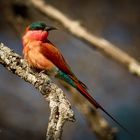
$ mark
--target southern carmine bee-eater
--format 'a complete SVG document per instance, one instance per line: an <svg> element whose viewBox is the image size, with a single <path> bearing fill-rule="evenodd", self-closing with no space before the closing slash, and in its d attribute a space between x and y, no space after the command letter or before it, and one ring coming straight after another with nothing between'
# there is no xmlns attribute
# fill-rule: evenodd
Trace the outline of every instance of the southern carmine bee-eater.
<svg viewBox="0 0 140 140"><path fill-rule="evenodd" d="M49 74L54 76L63 80L69 84L80 92L96 109L100 109L105 113L115 122L122 128L127 131L129 131L113 117L95 100L92 96L88 93L86 85L79 80L78 79L72 71L64 58L61 53L59 49L54 46L48 39L49 31L57 29L55 28L46 24L46 23L38 21L39 22L35 22L28 26L24 35L22 39L23 39L23 54L28 63L31 67L36 68L41 70L45 70L50 73Z"/></svg>

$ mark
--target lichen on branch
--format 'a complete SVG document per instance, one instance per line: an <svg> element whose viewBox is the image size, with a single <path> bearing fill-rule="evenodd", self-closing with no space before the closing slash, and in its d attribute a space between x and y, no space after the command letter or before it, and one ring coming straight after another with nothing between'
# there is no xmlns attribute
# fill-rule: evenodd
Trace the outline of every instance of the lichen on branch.
<svg viewBox="0 0 140 140"><path fill-rule="evenodd" d="M46 139L49 140L57 140L61 139L62 129L62 128L66 121L74 121L74 114L71 108L71 106L69 102L66 98L65 94L63 92L57 85L53 83L47 75L42 73L39 73L31 69L30 68L25 60L23 59L17 54L9 48L5 46L5 45L1 43L0 46L0 64L1 64L6 68L13 73L17 75L21 78L27 82L28 82L34 86L34 87L40 91L40 92L45 98L49 103L50 113L51 111L50 115L47 132L46 133Z"/></svg>

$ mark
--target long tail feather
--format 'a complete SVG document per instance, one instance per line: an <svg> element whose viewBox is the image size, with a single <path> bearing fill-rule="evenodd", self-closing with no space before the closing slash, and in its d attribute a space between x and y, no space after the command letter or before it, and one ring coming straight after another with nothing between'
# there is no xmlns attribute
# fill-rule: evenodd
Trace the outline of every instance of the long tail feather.
<svg viewBox="0 0 140 140"><path fill-rule="evenodd" d="M95 105L93 106L97 109L100 109L108 116L117 124L128 133L130 134L129 130L125 127L111 115L95 100L87 91L88 90L84 89L85 88L81 85L80 84L79 82L77 85L77 90L87 99L88 99L89 102L93 105Z"/></svg>
<svg viewBox="0 0 140 140"><path fill-rule="evenodd" d="M64 80L65 81L75 88L77 88L78 91L92 104L96 109L100 109L107 115L117 124L123 129L130 134L131 134L127 128L126 128L118 121L103 108L91 95L87 92L87 88L86 85L79 81L78 80L76 77L70 76L66 74L62 71L59 70L56 76L57 77Z"/></svg>

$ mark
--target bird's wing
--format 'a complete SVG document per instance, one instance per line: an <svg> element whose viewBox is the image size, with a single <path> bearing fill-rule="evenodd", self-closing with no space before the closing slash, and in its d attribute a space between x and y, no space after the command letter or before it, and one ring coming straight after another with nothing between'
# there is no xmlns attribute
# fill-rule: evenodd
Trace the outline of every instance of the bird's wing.
<svg viewBox="0 0 140 140"><path fill-rule="evenodd" d="M64 58L59 49L54 46L50 41L46 41L48 42L42 43L41 47L42 46L40 51L41 51L42 54L54 64L62 71L69 75L75 82L79 82L84 88L87 88L85 84L78 80L77 78L72 71L70 67Z"/></svg>
<svg viewBox="0 0 140 140"><path fill-rule="evenodd" d="M114 121L122 128L129 133L129 131L113 117L95 100L88 92L86 89L86 87L83 83L78 80L71 70L61 53L52 43L48 41L48 42L42 44L41 50L40 50L42 54L54 64L62 71L69 75L76 83L78 91L87 99L92 103L90 104L93 104L96 108L97 109L99 108L100 109L105 113Z"/></svg>
<svg viewBox="0 0 140 140"><path fill-rule="evenodd" d="M62 55L60 51L61 50L58 50L50 41L46 41L48 42L42 43L41 48L40 50L42 54L54 64L61 70L67 74L72 75L74 75L72 71L68 65L66 61Z"/></svg>

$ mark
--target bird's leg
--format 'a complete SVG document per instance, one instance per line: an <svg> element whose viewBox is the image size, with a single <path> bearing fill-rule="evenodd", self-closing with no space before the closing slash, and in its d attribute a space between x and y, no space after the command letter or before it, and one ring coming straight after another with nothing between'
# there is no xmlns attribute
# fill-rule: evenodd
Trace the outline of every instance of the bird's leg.
<svg viewBox="0 0 140 140"><path fill-rule="evenodd" d="M46 73L46 70L41 70L39 73L39 75Z"/></svg>

